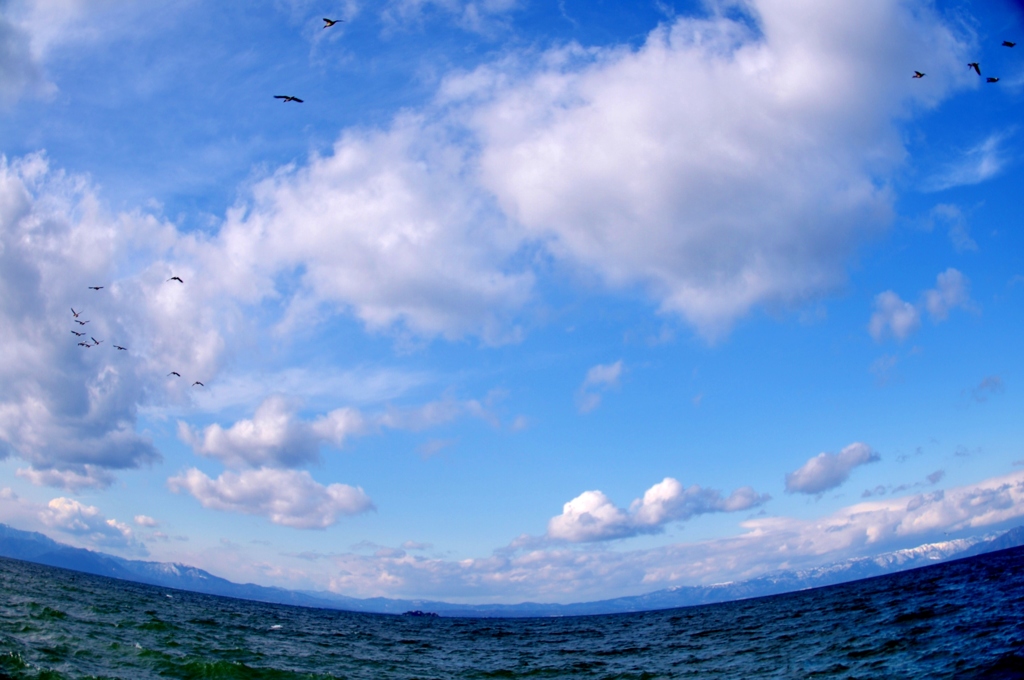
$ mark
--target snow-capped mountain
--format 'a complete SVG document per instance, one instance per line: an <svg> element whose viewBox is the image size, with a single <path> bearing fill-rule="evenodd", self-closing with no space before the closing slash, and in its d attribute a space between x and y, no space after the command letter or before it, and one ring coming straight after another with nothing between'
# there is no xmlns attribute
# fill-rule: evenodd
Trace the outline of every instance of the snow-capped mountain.
<svg viewBox="0 0 1024 680"><path fill-rule="evenodd" d="M1024 545L1024 526L1003 533L943 541L866 557L857 557L814 568L771 573L750 580L701 586L678 586L641 595L591 602L567 604L464 605L422 600L403 600L383 598L359 599L326 592L302 592L250 584L237 584L200 569L180 564L132 560L64 545L38 533L22 531L0 524L0 556L175 589L275 603L379 613L400 613L411 610L429 611L448 616L482 617L564 616L631 612L709 604L771 595L833 585Z"/></svg>

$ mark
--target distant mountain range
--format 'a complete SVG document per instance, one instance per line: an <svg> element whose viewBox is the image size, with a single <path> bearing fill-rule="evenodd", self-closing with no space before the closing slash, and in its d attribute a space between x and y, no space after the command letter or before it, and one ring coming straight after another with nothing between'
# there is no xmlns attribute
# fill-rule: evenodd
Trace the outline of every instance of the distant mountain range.
<svg viewBox="0 0 1024 680"><path fill-rule="evenodd" d="M513 605L465 605L434 601L379 598L358 599L327 592L296 591L252 584L237 584L197 568L178 564L133 560L65 545L36 532L25 532L0 523L0 556L158 586L229 597L273 603L364 612L397 614L412 610L432 612L445 616L485 617L533 617L620 613L708 604L765 596L837 584L1024 545L1024 525L996 536L946 541L864 558L855 558L808 570L778 572L750 580L703 586L678 586L641 595L575 604L522 603Z"/></svg>

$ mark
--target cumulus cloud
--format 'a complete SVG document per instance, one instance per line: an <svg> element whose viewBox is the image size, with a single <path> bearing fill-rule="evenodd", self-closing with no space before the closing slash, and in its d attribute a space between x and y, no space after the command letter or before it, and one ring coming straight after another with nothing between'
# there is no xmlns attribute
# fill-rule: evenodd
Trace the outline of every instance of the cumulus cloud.
<svg viewBox="0 0 1024 680"><path fill-rule="evenodd" d="M266 399L257 409L253 418L240 420L227 429L215 424L208 426L201 435L183 422L179 422L179 436L199 454L221 460L227 467L296 467L318 459L320 444L326 441L340 447L346 438L362 432L365 428L364 418L357 410L348 408L337 409L311 422L299 419L286 399L280 396L273 396Z"/></svg>
<svg viewBox="0 0 1024 680"><path fill-rule="evenodd" d="M530 253L538 251L615 287L641 286L668 312L681 314L708 338L718 337L753 306L795 303L829 289L844 279L844 261L855 245L885 226L892 202L882 180L905 153L895 124L916 108L931 106L969 79L962 66L962 46L932 10L898 3L823 8L819 3L759 0L745 5L751 17L679 18L653 31L641 47L563 48L509 57L447 80L431 105L399 115L385 129L346 130L329 153L280 170L249 188L214 234L187 233L139 212L109 215L87 181L52 170L40 155L0 164L0 289L0 318L10 339L0 362L0 454L28 461L33 479L72 488L100 484L105 471L137 467L161 459L150 441L135 431L139 404L188 404L188 383L218 375L225 354L263 320L245 312L271 299L287 309L282 328L293 328L326 313L352 314L370 329L506 343L520 337L514 319L536 295ZM29 35L33 55L89 27L82 2L62 2L61 11L28 0L17 4L16 30ZM130 347L127 354L75 347L70 341L68 307L86 304L94 337ZM928 54L936 77L914 84L887 66ZM310 447L287 427L282 436L296 447L263 448L254 466L292 454L308 460ZM242 427L209 444L225 459L241 460ZM24 35L4 47L24 64ZM83 299L86 285L107 284L103 293ZM168 367L187 372L188 380L166 379ZM184 277L186 286L164 285L172 273ZM498 12L509 3L475 3Z"/></svg>
<svg viewBox="0 0 1024 680"><path fill-rule="evenodd" d="M115 479L114 475L101 467L93 465L84 465L76 468L64 469L49 469L21 468L16 471L16 475L26 479L37 486L47 486L67 489L71 491L78 491L85 488L105 488L111 485Z"/></svg>
<svg viewBox="0 0 1024 680"><path fill-rule="evenodd" d="M694 485L687 488L673 478L668 477L647 490L642 497L633 501L628 511L618 508L601 490L586 491L565 504L562 513L549 521L546 535L549 539L572 542L593 542L628 537L646 533L660 533L668 522L687 520L698 515L716 512L731 512L745 510L761 505L770 500L770 495L757 493L750 487L741 487L725 498L719 491Z"/></svg>
<svg viewBox="0 0 1024 680"><path fill-rule="evenodd" d="M491 65L448 82L446 95L468 103L466 115L482 144L480 164L484 185L496 195L503 210L562 259L596 273L613 286L644 286L667 312L681 314L709 339L719 336L754 305L793 304L833 288L844 279L844 261L858 243L877 234L889 221L892 197L875 179L902 161L904 151L893 123L913 107L933 105L956 84L968 82L953 70L964 49L931 9L900 3L822 5L814 2L783 3L764 0L744 3L755 25L714 12L710 19L680 18L653 31L641 47L586 50L574 46L545 53L539 62ZM926 53L940 75L927 89L914 89L889 64L913 62Z"/></svg>
<svg viewBox="0 0 1024 680"><path fill-rule="evenodd" d="M806 518L771 516L749 518L741 522L741 530L737 536L630 551L608 549L607 544L571 545L529 542L482 557L459 560L396 552L381 554L338 553L322 556L331 566L318 577L315 587L363 597L384 596L506 602L533 601L552 602L580 601L644 593L673 586L705 584L752 578L783 569L800 569L946 539L942 533L993 527L1024 517L1024 470L954 489L859 502L822 517Z"/></svg>
<svg viewBox="0 0 1024 680"><path fill-rule="evenodd" d="M383 129L347 130L328 153L280 170L250 188L213 235L182 232L143 213L108 214L87 181L51 170L39 154L0 165L0 318L8 337L0 364L0 454L26 460L29 479L76 488L100 484L108 472L159 462L160 456L148 438L136 432L138 404L189 404L188 383L218 375L224 357L258 321L245 312L270 299L289 309L283 327L296 327L318 312L353 314L369 328L451 338L478 337L493 343L517 340L516 317L536 296L531 254L538 251L615 287L643 287L665 312L681 314L708 338L718 337L754 305L785 305L821 294L843 281L845 261L856 245L885 227L892 205L884 180L904 155L896 123L919 107L932 106L969 79L962 66L963 47L932 10L898 2L825 8L818 3L757 0L745 5L751 17L679 18L653 31L641 47L563 48L510 57L447 80L435 101L419 112L402 113ZM56 13L49 4L25 1L15 23L5 14L4 65L16 80L28 53L38 55L75 30L87 3L67 0ZM254 416L250 428L224 429L209 442L211 455L252 466L311 460L301 424L285 423L279 442ZM81 349L70 342L68 308L83 304L103 348ZM936 76L915 84L888 66L928 54ZM496 0L458 4L500 13L512 5ZM169 366L187 373L189 381L166 378ZM164 285L171 273L184 277L186 286ZM111 341L129 346L129 353L109 353ZM107 284L103 293L82 298L95 283ZM198 446L207 446L206 433L192 433ZM247 459L246 442L260 444Z"/></svg>
<svg viewBox="0 0 1024 680"><path fill-rule="evenodd" d="M588 370L583 382L577 392L577 406L580 412L585 413L592 411L600 405L603 391L618 386L620 378L623 372L623 361L619 360L611 364L603 365L596 365Z"/></svg>
<svg viewBox="0 0 1024 680"><path fill-rule="evenodd" d="M403 113L384 130L347 130L327 155L313 157L302 167L286 167L262 183L229 215L216 240L217 263L228 263L228 277L263 296L275 292L275 276L289 274L301 285L288 304L297 317L322 307L352 312L371 329L403 328L417 334L453 338L476 335L491 343L519 338L511 318L535 297L534 275L520 253L541 250L565 266L617 288L644 288L667 313L680 314L709 339L719 337L754 305L794 305L843 283L846 260L858 244L878 234L890 220L892 198L883 180L906 155L896 124L913 110L934 105L955 88L972 83L961 67L964 48L933 10L902 2L831 6L758 0L743 4L749 17L731 18L715 4L710 18L681 17L652 31L642 46L586 49L573 45L537 53L519 53L446 79L436 98L419 112ZM936 78L912 83L889 65L914 62L927 55ZM391 6L416 13L429 6L467 8L473 3L399 2Z"/></svg>
<svg viewBox="0 0 1024 680"><path fill-rule="evenodd" d="M823 452L810 459L796 471L785 474L785 489L789 493L819 494L839 486L846 481L854 468L866 464L879 461L880 455L864 443L856 442L845 447L837 454Z"/></svg>
<svg viewBox="0 0 1024 680"><path fill-rule="evenodd" d="M972 305L969 294L969 286L968 281L962 273L952 267L937 275L936 288L924 292L924 305L935 322L946 320L951 310L958 308L971 309Z"/></svg>
<svg viewBox="0 0 1024 680"><path fill-rule="evenodd" d="M935 288L924 291L920 304L914 305L903 300L894 291L886 291L877 295L874 301L874 311L868 325L869 332L876 341L880 341L890 335L900 341L904 340L920 327L922 309L926 310L933 322L938 323L946 320L953 309L960 308L970 310L975 308L969 294L969 281L961 272L953 268L949 268L937 276Z"/></svg>
<svg viewBox="0 0 1024 680"><path fill-rule="evenodd" d="M158 522L153 518L146 515L135 515L134 520L137 525L149 528L154 528L158 526Z"/></svg>
<svg viewBox="0 0 1024 680"><path fill-rule="evenodd" d="M920 326L920 315L916 307L910 303L903 301L894 291L885 291L875 296L874 309L868 328L871 335L876 341L880 341L890 334L898 340L904 340Z"/></svg>
<svg viewBox="0 0 1024 680"><path fill-rule="evenodd" d="M516 338L507 323L510 312L522 306L531 296L533 275L509 264L520 244L468 175L463 151L452 143L449 129L416 116L400 116L387 131L345 132L329 156L314 156L304 168L286 168L253 188L251 204L231 212L217 239L235 278L267 293L274 289L272 275L301 269L300 290L292 308L315 308L323 303L351 311L371 329L381 330L399 324L418 334L456 338L475 333L494 343Z"/></svg>
<svg viewBox="0 0 1024 680"><path fill-rule="evenodd" d="M339 448L350 438L367 434L380 428L399 429L417 431L437 426L467 415L480 418L497 426L497 419L487 406L490 398L483 400L457 400L449 396L442 399L415 406L398 407L390 406L378 414L366 414L357 409L346 407L336 409L310 420L304 420L296 412L295 404L279 394L266 399L258 406L252 419L241 419L226 429L218 424L209 425L200 432L183 422L178 423L179 438L193 448L196 453L219 460L227 467L236 469L261 467L296 468L318 460L320 447L326 444Z"/></svg>
<svg viewBox="0 0 1024 680"><path fill-rule="evenodd" d="M196 468L191 468L168 480L168 487L175 493L186 492L192 495L206 508L264 516L276 524L301 529L322 529L334 524L340 515L354 515L373 509L373 504L362 488L335 483L324 486L315 481L307 471L260 468L238 472L226 471L216 479L212 479Z"/></svg>
<svg viewBox="0 0 1024 680"><path fill-rule="evenodd" d="M144 218L106 216L83 181L50 171L45 157L34 155L10 163L0 156L0 312L0 321L8 333L0 363L0 381L5 386L0 398L0 455L16 455L33 466L22 474L34 482L73 488L108 485L110 478L103 470L132 468L158 461L161 457L147 437L137 434L134 426L145 383L143 363L109 350L111 338L127 338L126 317L112 311L117 289L88 297L87 284L108 283L117 257L126 255L133 240L156 237L162 226ZM73 305L88 311L89 333L109 343L103 348L84 349L76 345L70 309Z"/></svg>
<svg viewBox="0 0 1024 680"><path fill-rule="evenodd" d="M51 499L44 510L39 513L39 518L46 526L75 536L96 547L126 549L137 553L146 554L145 547L136 540L130 527L113 519L106 519L97 507L83 504L75 500L62 497Z"/></svg>

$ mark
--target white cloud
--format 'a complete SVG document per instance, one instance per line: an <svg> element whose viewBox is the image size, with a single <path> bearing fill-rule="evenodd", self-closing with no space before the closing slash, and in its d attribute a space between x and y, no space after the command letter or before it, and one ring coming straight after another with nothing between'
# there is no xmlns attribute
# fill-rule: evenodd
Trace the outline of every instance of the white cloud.
<svg viewBox="0 0 1024 680"><path fill-rule="evenodd" d="M226 429L218 424L208 426L200 433L181 420L178 424L179 438L201 455L217 459L230 468L262 467L295 468L319 460L319 448L325 444L340 448L349 438L365 435L380 428L418 431L438 426L468 415L482 419L495 426L500 424L490 409L491 395L482 402L474 399L460 401L449 396L417 406L394 407L390 405L380 413L369 415L350 407L339 408L310 420L303 420L295 413L295 405L281 395L272 395L258 406L252 419L241 419Z"/></svg>
<svg viewBox="0 0 1024 680"><path fill-rule="evenodd" d="M951 204L938 204L929 212L929 228L933 227L935 222L942 222L947 225L948 236L956 252L978 251L978 246L970 234L970 227L963 212L958 206Z"/></svg>
<svg viewBox="0 0 1024 680"><path fill-rule="evenodd" d="M134 517L134 521L137 525L149 528L154 528L158 526L158 522L153 518L149 516L140 514Z"/></svg>
<svg viewBox="0 0 1024 680"><path fill-rule="evenodd" d="M666 523L686 520L698 515L716 512L731 512L745 510L762 505L771 498L766 494L758 494L750 487L741 487L725 498L718 490L701 488L698 484L687 488L674 479L668 477L647 490L643 497L632 501L628 512L619 508L601 491L586 491L564 505L562 514L549 520L547 534L549 539L573 542L588 542L623 538L645 533L660 533Z"/></svg>
<svg viewBox="0 0 1024 680"><path fill-rule="evenodd" d="M1024 517L1024 470L1009 475L954 489L856 503L823 517L809 519L771 516L743 520L739 536L632 551L610 550L606 545L568 546L530 542L485 557L455 560L407 554L381 557L348 553L325 556L333 566L316 584L347 595L431 598L465 601L517 602L521 601L570 602L638 594L672 586L706 584L757 577L781 569L800 569L945 539L943 534L998 525Z"/></svg>
<svg viewBox="0 0 1024 680"><path fill-rule="evenodd" d="M301 290L291 304L309 307L326 304L339 309L349 309L371 329L382 330L400 323L416 334L456 338L475 333L494 343L516 338L507 323L510 312L521 307L531 296L533 276L528 272L516 270L507 263L520 244L467 175L463 150L453 145L445 128L415 116L400 116L387 132L345 132L328 157L316 156L302 169L286 168L254 187L251 205L231 211L217 241L222 261L230 262L228 276L263 296L273 291L272 275L301 269Z"/></svg>
<svg viewBox="0 0 1024 680"><path fill-rule="evenodd" d="M623 372L623 361L619 360L612 364L596 365L589 369L577 393L577 406L580 412L587 413L597 408L601 403L603 391L618 386L620 378Z"/></svg>
<svg viewBox="0 0 1024 680"><path fill-rule="evenodd" d="M425 458L430 458L438 454L445 449L457 443L458 439L431 439L418 447L418 452Z"/></svg>
<svg viewBox="0 0 1024 680"><path fill-rule="evenodd" d="M280 396L270 396L257 408L253 418L240 420L226 430L216 423L206 427L201 436L183 422L179 422L179 437L201 455L216 458L229 467L297 467L318 459L320 443L328 442L340 447L346 438L362 433L365 428L364 418L357 410L348 408L337 409L311 422L299 420L287 400Z"/></svg>
<svg viewBox="0 0 1024 680"><path fill-rule="evenodd" d="M226 471L216 479L212 479L199 470L191 468L168 480L168 486L175 493L186 492L192 494L205 508L264 516L275 524L302 529L325 528L336 523L339 515L354 515L373 509L373 504L362 488L336 483L325 486L318 483L305 471L263 468L238 472Z"/></svg>
<svg viewBox="0 0 1024 680"><path fill-rule="evenodd" d="M16 475L26 479L37 486L48 486L67 489L73 491L78 491L85 488L105 488L111 485L115 480L115 476L103 468L92 465L84 465L76 468L58 470L52 469L21 468L16 471Z"/></svg>
<svg viewBox="0 0 1024 680"><path fill-rule="evenodd" d="M926 291L924 295L924 304L932 319L937 322L947 320L950 311L956 308L972 309L972 304L969 294L969 282L963 274L956 269L950 268L937 276L936 288Z"/></svg>
<svg viewBox="0 0 1024 680"><path fill-rule="evenodd" d="M947 166L938 174L925 182L925 191L941 191L952 187L977 184L997 176L1006 165L1006 158L1002 147L1009 133L993 133L977 145L966 151L958 161Z"/></svg>
<svg viewBox="0 0 1024 680"><path fill-rule="evenodd" d="M462 401L455 399L450 396L446 396L441 399L416 406L396 407L391 405L382 413L372 417L372 421L377 425L394 429L417 431L429 429L467 415L480 418L496 426L498 422L496 417L489 409L489 398L482 402L474 399Z"/></svg>
<svg viewBox="0 0 1024 680"><path fill-rule="evenodd" d="M45 90L47 84L41 65L32 53L30 35L22 28L14 24L5 15L0 15L0 105L6 106L12 104L26 92Z"/></svg>
<svg viewBox="0 0 1024 680"><path fill-rule="evenodd" d="M759 0L745 4L760 31L714 7L710 19L680 18L653 31L642 48L559 48L539 54L511 53L507 58L446 80L435 101L418 113L403 113L385 130L346 131L329 154L283 170L253 188L250 199L231 211L210 254L237 288L257 297L277 295L274 276L298 276L299 293L286 299L294 326L318 309L349 310L373 330L400 328L423 336L479 336L492 343L518 339L512 318L534 297L534 276L520 252L539 249L587 276L596 275L613 287L644 287L665 312L682 314L707 338L718 338L753 306L798 304L842 284L846 260L858 244L878 234L889 221L892 199L883 179L905 158L896 123L914 109L937 104L951 89L971 82L961 67L964 48L932 10L904 2L876 3L867 8ZM396 2L390 10L420 14L426 7L458 12L474 4L452 2ZM915 83L891 65L924 60L935 76ZM497 2L488 11L506 11L512 3Z"/></svg>
<svg viewBox="0 0 1024 680"><path fill-rule="evenodd" d="M856 442L844 447L839 454L823 452L809 459L804 465L794 472L786 474L785 480L786 492L791 493L819 494L839 486L847 480L854 467L881 460L879 454L863 443Z"/></svg>
<svg viewBox="0 0 1024 680"><path fill-rule="evenodd" d="M880 2L869 5L755 0L741 6L755 17L758 33L742 21L726 18L716 3L709 19L681 18L652 32L641 48L584 49L573 46L545 53L534 65L515 61L489 66L448 82L444 95L465 105L464 115L484 146L479 160L484 184L497 196L501 208L563 260L598 274L613 287L643 285L667 312L682 314L706 337L717 338L754 305L788 305L822 294L843 282L845 261L857 244L883 230L891 213L891 194L878 180L903 160L905 152L893 122L915 107L935 104L952 87L968 82L959 69L963 48L932 10L907 2ZM919 63L923 59L934 65L935 81L914 82L892 64Z"/></svg>
<svg viewBox="0 0 1024 680"><path fill-rule="evenodd" d="M923 291L921 304L917 305L904 301L893 291L886 291L877 295L874 302L875 309L868 325L869 334L877 341L882 341L888 334L902 342L920 327L921 309L927 310L933 322L938 323L946 320L951 310L958 308L974 310L975 306L969 295L969 281L962 273L952 267L937 275L936 288Z"/></svg>
<svg viewBox="0 0 1024 680"><path fill-rule="evenodd" d="M7 332L0 364L0 456L16 455L33 465L25 474L35 483L52 483L66 487L100 486L110 481L102 469L134 468L161 459L149 440L134 431L137 404L142 398L145 382L143 362L110 350L111 342L124 342L136 310L114 310L121 291L110 289L91 295L86 285L108 284L117 259L129 253L133 242L159 237L161 225L140 217L105 215L82 180L51 172L43 155L32 155L10 163L0 156L0 311L0 322ZM98 348L80 348L69 331L81 328L108 344ZM72 324L71 306L87 310L88 327Z"/></svg>
<svg viewBox="0 0 1024 680"><path fill-rule="evenodd" d="M623 371L623 362L620 360L612 364L602 365L597 365L588 370L582 388L595 387L616 386Z"/></svg>
<svg viewBox="0 0 1024 680"><path fill-rule="evenodd" d="M461 29L482 33L492 32L499 24L501 17L520 5L520 0L389 0L385 3L382 13L384 20L393 25L405 25L422 23L430 13L439 13L447 17L452 16Z"/></svg>
<svg viewBox="0 0 1024 680"><path fill-rule="evenodd" d="M51 500L45 509L39 513L39 519L47 526L78 537L92 545L98 547L126 549L145 554L145 547L137 542L130 527L113 519L106 519L97 507L83 504L75 500L62 497L58 497Z"/></svg>
<svg viewBox="0 0 1024 680"><path fill-rule="evenodd" d="M54 51L72 46L81 50L82 44L110 40L116 35L131 32L137 39L140 32L152 27L153 22L139 21L140 15L152 16L157 3L148 3L145 7L123 0L4 0L0 17L0 105L12 103L25 94L36 95L52 95L58 88L47 79L44 64Z"/></svg>
<svg viewBox="0 0 1024 680"><path fill-rule="evenodd" d="M890 334L898 340L904 340L920 326L920 315L916 307L910 303L903 301L894 291L884 291L876 296L874 303L875 310L872 315L868 328L870 334L876 341L880 341Z"/></svg>

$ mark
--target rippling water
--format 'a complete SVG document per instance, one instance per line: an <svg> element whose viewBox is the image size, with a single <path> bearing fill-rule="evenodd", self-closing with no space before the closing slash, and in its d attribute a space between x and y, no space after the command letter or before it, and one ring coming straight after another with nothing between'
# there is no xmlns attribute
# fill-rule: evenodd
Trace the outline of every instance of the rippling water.
<svg viewBox="0 0 1024 680"><path fill-rule="evenodd" d="M839 586L741 602L635 614L537 619L417 618L308 609L227 599L141 585L0 558L0 678L150 677L279 679L300 678L748 678L753 677L906 678L1024 678L1024 549L1016 549Z"/></svg>

